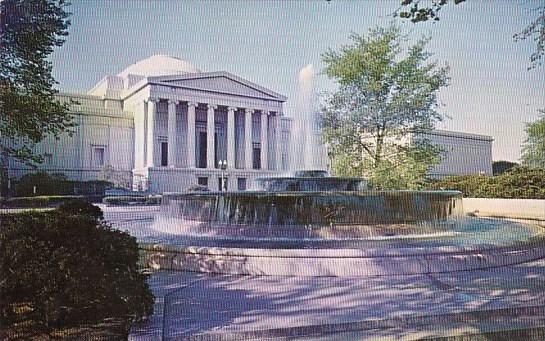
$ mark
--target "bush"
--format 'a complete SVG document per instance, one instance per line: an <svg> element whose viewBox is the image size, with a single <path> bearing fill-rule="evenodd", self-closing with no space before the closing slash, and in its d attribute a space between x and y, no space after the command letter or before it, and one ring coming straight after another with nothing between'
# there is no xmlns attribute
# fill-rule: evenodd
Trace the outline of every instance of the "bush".
<svg viewBox="0 0 545 341"><path fill-rule="evenodd" d="M15 195L21 197L32 196L36 195L40 196L53 195L72 195L76 194L83 195L104 195L105 190L112 187L112 183L105 181L98 180L88 181L78 181L68 180L64 174L58 173L51 174L41 171L40 172L25 174L15 186ZM34 187L36 187L36 193L34 193Z"/></svg>
<svg viewBox="0 0 545 341"><path fill-rule="evenodd" d="M102 220L104 216L102 210L98 207L84 200L78 199L74 199L65 202L60 205L57 209L61 213L69 215L75 215L86 216L91 218L95 220Z"/></svg>
<svg viewBox="0 0 545 341"><path fill-rule="evenodd" d="M112 206L135 205L159 205L161 202L161 195L157 195L153 196L116 196L106 197L101 201L105 204Z"/></svg>
<svg viewBox="0 0 545 341"><path fill-rule="evenodd" d="M55 207L67 201L76 199L85 200L91 202L96 202L101 200L103 198L100 196L37 196L33 197L22 197L4 198L0 198L0 207L7 208L38 208Z"/></svg>
<svg viewBox="0 0 545 341"><path fill-rule="evenodd" d="M493 198L508 198L531 199L545 199L545 169L521 167L515 167L500 175L492 176L471 175L448 177L444 179L430 183L429 187L433 189L441 189L458 190L464 193L466 197Z"/></svg>
<svg viewBox="0 0 545 341"><path fill-rule="evenodd" d="M29 212L20 214L0 215L0 273L3 274L0 283L0 325L9 326L21 319L21 310L25 311L25 319L35 322L47 330L59 326L75 326L111 318L138 320L150 314L153 308L153 297L146 282L146 276L137 270L138 248L135 238L125 233L111 228L103 222L98 220L67 213L76 207L75 203L60 210L45 212Z"/></svg>

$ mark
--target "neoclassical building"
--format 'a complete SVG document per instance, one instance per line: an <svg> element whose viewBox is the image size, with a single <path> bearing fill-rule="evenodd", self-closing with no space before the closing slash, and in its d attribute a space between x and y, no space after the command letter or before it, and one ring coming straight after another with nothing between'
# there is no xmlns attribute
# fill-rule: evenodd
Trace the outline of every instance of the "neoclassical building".
<svg viewBox="0 0 545 341"><path fill-rule="evenodd" d="M289 168L288 149L291 120L284 116L283 107L287 97L227 72L202 72L188 63L173 57L157 55L131 65L119 74L106 76L84 95L65 93L59 95L59 99L72 102L72 112L78 124L72 137L65 134L57 140L50 138L37 145L35 150L46 155L46 160L40 167L49 172L65 173L69 178L81 180L101 178L129 184L135 189L146 190L157 193L183 190L194 184L202 184L214 190L220 189L222 176L226 178L224 185L227 189L246 189L255 177L283 172ZM16 177L28 170L22 165L12 162L10 172ZM226 170L219 166L226 162Z"/></svg>

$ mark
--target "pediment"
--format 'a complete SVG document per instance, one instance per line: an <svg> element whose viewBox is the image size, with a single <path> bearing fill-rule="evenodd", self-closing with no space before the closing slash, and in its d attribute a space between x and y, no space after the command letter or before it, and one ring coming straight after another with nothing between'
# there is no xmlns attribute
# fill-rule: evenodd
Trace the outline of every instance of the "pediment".
<svg viewBox="0 0 545 341"><path fill-rule="evenodd" d="M219 73L199 74L198 75L171 77L158 77L152 80L165 85L171 85L200 90L229 94L246 97L270 99L268 100L286 101L285 97L274 92L233 75L223 72Z"/></svg>

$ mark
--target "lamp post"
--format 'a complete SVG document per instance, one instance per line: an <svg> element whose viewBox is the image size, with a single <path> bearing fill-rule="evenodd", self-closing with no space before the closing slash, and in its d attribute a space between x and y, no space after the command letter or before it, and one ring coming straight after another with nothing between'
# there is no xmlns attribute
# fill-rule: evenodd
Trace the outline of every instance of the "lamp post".
<svg viewBox="0 0 545 341"><path fill-rule="evenodd" d="M225 176L225 171L227 167L227 161L225 160L220 160L219 163L220 169L222 170L221 175L221 191L226 191Z"/></svg>

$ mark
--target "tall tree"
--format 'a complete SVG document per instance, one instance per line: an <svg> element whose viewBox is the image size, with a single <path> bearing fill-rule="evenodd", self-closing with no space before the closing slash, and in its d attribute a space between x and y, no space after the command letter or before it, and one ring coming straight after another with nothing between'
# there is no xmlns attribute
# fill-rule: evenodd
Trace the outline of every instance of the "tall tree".
<svg viewBox="0 0 545 341"><path fill-rule="evenodd" d="M408 139L414 134L421 137L443 117L437 110L437 91L448 84L448 67L429 60L432 55L424 50L429 39L423 38L405 50L401 46L408 41L396 26L371 29L367 35L351 34L351 43L341 47L339 51L329 50L321 56L325 65L323 73L338 84L338 89L327 95L321 114L323 140L328 146L333 157L333 168L336 173L346 175L363 175L372 181L376 188L413 188L418 186L429 167L438 161L438 149L423 138L416 139L410 143Z"/></svg>
<svg viewBox="0 0 545 341"><path fill-rule="evenodd" d="M6 180L6 163L8 155L28 163L41 162L41 156L32 154L32 146L49 135L57 136L64 131L69 131L73 124L72 118L68 113L68 104L60 102L54 98L57 92L54 88L56 82L52 76L52 65L49 58L55 47L61 46L64 42L69 24L69 14L66 10L67 3L63 0L2 0L0 4L0 169L0 190L5 190Z"/></svg>
<svg viewBox="0 0 545 341"><path fill-rule="evenodd" d="M540 110L541 117L536 121L527 124L526 129L527 138L523 145L522 152L522 163L527 166L534 167L545 168L545 110Z"/></svg>

